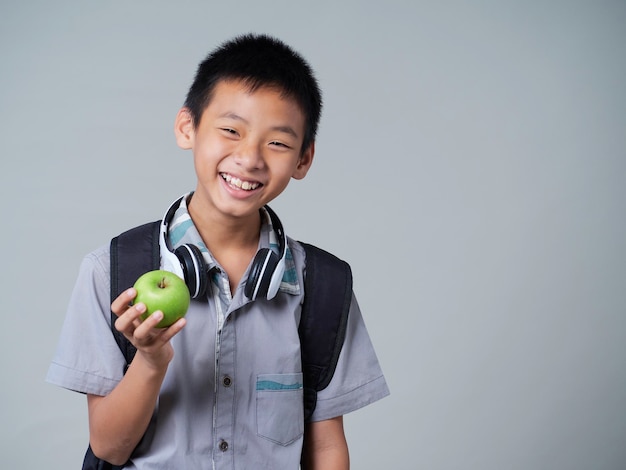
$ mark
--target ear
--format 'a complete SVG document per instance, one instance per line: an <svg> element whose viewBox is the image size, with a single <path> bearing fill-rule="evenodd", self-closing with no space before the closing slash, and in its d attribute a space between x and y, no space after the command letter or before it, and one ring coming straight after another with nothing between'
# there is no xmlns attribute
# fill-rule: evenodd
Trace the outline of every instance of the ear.
<svg viewBox="0 0 626 470"><path fill-rule="evenodd" d="M304 178L308 172L312 164L315 151L315 144L313 141L306 150L302 154L299 159L296 167L292 176L295 179L299 180Z"/></svg>
<svg viewBox="0 0 626 470"><path fill-rule="evenodd" d="M195 131L191 114L188 108L184 107L178 111L175 121L174 129L177 145L184 150L192 149L195 135Z"/></svg>

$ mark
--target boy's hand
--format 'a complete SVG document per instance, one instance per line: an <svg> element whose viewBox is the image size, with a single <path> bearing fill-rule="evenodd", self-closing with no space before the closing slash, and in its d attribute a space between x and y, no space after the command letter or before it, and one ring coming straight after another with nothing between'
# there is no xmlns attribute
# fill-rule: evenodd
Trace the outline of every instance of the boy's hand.
<svg viewBox="0 0 626 470"><path fill-rule="evenodd" d="M186 322L183 317L168 328L155 328L164 315L159 311L155 312L143 321L139 318L146 310L145 304L140 303L131 306L130 304L137 294L135 288L129 288L117 297L111 305L111 309L118 317L115 323L115 328L122 333L137 349L137 354L141 354L148 365L160 370L167 367L173 356L174 352L169 340L185 326Z"/></svg>

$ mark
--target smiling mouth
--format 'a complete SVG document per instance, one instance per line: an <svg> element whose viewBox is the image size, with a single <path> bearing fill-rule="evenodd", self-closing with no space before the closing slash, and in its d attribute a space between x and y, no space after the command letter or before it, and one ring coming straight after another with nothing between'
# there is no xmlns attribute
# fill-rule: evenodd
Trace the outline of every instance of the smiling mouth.
<svg viewBox="0 0 626 470"><path fill-rule="evenodd" d="M243 181L240 179L226 173L220 173L220 176L231 186L237 189L247 191L252 191L263 185L259 182L249 181Z"/></svg>

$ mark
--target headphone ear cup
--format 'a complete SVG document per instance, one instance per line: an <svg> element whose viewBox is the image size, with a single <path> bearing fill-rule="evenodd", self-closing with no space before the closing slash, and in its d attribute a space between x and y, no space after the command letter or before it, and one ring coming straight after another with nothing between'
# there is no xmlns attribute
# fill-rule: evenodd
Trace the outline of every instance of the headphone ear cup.
<svg viewBox="0 0 626 470"><path fill-rule="evenodd" d="M177 248L174 252L180 262L184 274L184 278L192 298L196 298L204 296L207 292L208 280L208 271L206 263L200 249L194 245L188 244L184 244Z"/></svg>
<svg viewBox="0 0 626 470"><path fill-rule="evenodd" d="M257 298L266 298L269 288L271 279L279 260L278 256L270 249L265 248L258 251L253 261L246 283L244 293L249 299L254 300Z"/></svg>

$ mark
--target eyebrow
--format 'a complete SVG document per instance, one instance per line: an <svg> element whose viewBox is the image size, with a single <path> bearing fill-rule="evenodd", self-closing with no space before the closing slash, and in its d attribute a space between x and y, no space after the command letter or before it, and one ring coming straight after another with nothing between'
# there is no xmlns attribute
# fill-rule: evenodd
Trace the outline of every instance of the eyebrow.
<svg viewBox="0 0 626 470"><path fill-rule="evenodd" d="M296 132L292 127L288 126L273 126L271 130L288 134L294 137L294 138L298 138L298 134ZM248 121L244 118L232 112L227 112L219 116L221 118L227 118L243 122L243 123L248 124Z"/></svg>

